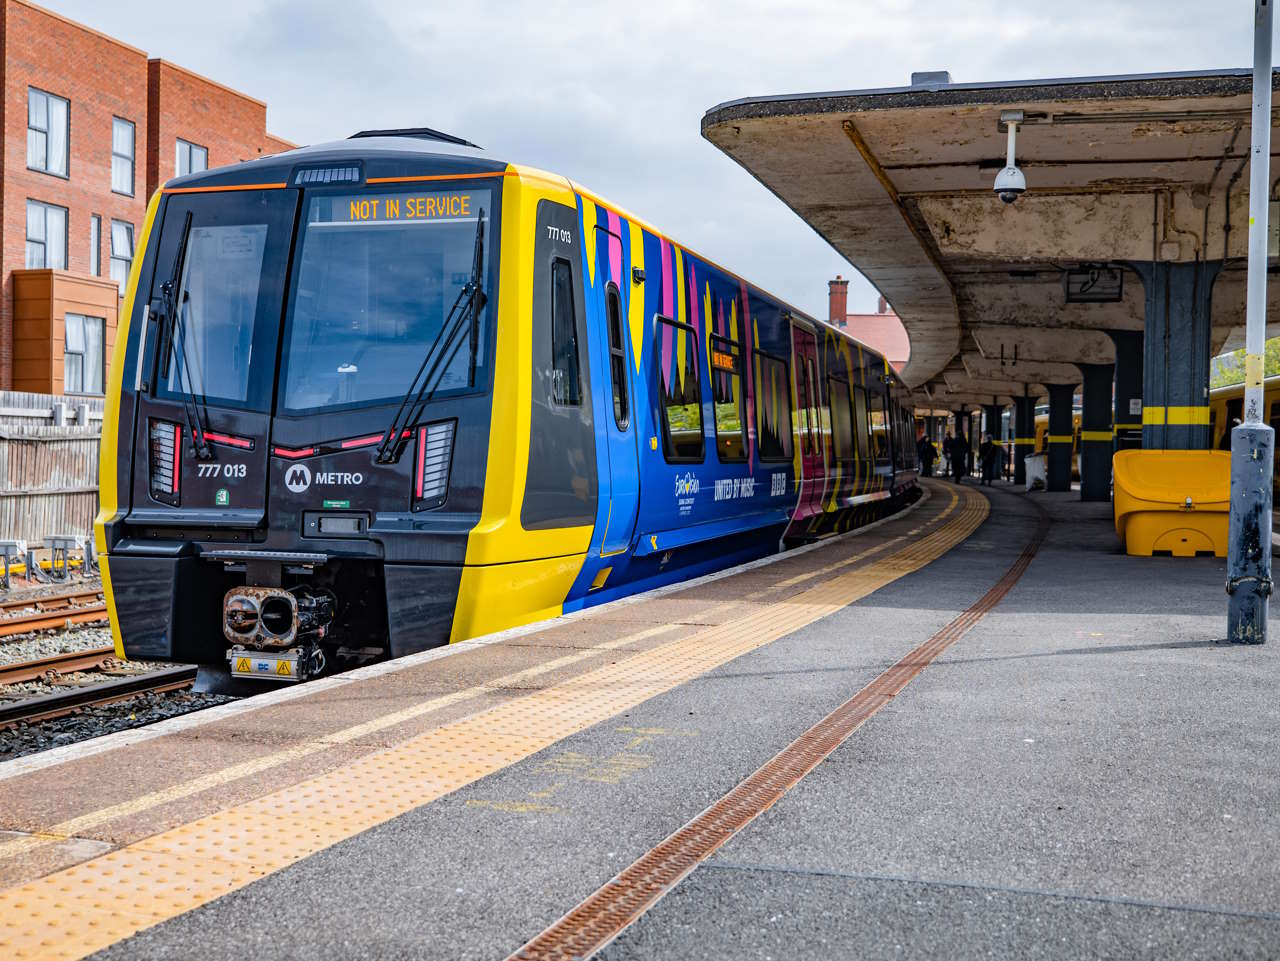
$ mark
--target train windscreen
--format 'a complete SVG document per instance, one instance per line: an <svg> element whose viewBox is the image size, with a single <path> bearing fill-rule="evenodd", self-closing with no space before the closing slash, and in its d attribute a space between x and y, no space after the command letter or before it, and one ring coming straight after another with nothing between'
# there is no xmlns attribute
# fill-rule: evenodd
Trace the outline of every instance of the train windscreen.
<svg viewBox="0 0 1280 961"><path fill-rule="evenodd" d="M468 389L472 382L471 331L445 328L473 273L477 242L482 243L480 284L488 288L493 192L486 188L311 196L307 203L295 264L297 278L287 321L280 409L291 414L398 402L430 350L442 351L442 373L434 394L438 396ZM484 383L489 307L478 310L479 335L474 363L476 385Z"/></svg>

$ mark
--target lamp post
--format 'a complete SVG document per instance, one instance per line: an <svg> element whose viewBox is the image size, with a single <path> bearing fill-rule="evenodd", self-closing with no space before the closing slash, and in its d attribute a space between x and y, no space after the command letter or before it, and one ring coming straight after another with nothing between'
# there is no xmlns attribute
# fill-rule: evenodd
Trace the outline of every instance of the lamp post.
<svg viewBox="0 0 1280 961"><path fill-rule="evenodd" d="M1264 393L1263 388L1265 343L1271 113L1273 0L1255 0L1253 88L1250 170L1244 418L1231 434L1231 495L1228 553L1228 640L1233 643L1266 643L1268 602L1272 587L1271 575L1272 499L1274 432L1263 420Z"/></svg>

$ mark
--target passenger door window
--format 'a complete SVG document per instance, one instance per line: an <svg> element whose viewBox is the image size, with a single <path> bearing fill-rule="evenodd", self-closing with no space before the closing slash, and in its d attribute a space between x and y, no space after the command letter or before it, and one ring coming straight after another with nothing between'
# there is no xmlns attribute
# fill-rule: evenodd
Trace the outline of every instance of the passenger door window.
<svg viewBox="0 0 1280 961"><path fill-rule="evenodd" d="M629 399L627 381L627 362L621 315L621 299L617 285L611 282L607 285L605 295L609 345L613 406L615 425L619 431L626 431L629 426Z"/></svg>
<svg viewBox="0 0 1280 961"><path fill-rule="evenodd" d="M581 381L571 267L567 260L557 258L552 264L552 322L551 326L552 344L552 402L561 406L582 406Z"/></svg>

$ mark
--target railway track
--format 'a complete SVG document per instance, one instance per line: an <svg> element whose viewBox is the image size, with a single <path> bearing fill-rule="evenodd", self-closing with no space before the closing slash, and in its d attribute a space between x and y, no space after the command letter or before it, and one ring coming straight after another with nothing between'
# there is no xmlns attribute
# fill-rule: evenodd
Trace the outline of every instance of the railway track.
<svg viewBox="0 0 1280 961"><path fill-rule="evenodd" d="M51 596L18 600L0 601L0 638L34 631L104 620L107 612L101 589L81 589ZM26 613L10 613L24 610Z"/></svg>
<svg viewBox="0 0 1280 961"><path fill-rule="evenodd" d="M0 664L0 685L15 684L39 679L49 673L64 674L86 671L100 670L114 655L114 647L104 646L80 651L58 654L38 659L7 664Z"/></svg>
<svg viewBox="0 0 1280 961"><path fill-rule="evenodd" d="M74 713L85 708L107 704L143 693L162 693L190 688L196 679L197 667L183 665L116 679L10 703L0 703L0 729L12 727L18 724L50 720Z"/></svg>

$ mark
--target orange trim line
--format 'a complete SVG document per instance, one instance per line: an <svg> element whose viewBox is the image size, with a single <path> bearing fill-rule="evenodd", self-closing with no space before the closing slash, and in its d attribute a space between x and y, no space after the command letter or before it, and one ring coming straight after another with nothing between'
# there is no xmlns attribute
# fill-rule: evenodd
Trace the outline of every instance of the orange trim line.
<svg viewBox="0 0 1280 961"><path fill-rule="evenodd" d="M365 184L422 182L433 181L479 179L506 176L517 176L518 172L509 169L500 171L473 173L432 175L420 175L414 176L367 178Z"/></svg>
<svg viewBox="0 0 1280 961"><path fill-rule="evenodd" d="M280 183L241 184L233 185L224 185L197 187L162 188L162 193L167 194L200 193L211 192L221 192L241 190L253 190L282 189L287 188L287 183Z"/></svg>

